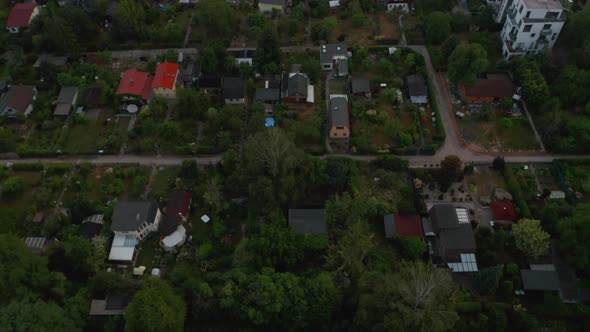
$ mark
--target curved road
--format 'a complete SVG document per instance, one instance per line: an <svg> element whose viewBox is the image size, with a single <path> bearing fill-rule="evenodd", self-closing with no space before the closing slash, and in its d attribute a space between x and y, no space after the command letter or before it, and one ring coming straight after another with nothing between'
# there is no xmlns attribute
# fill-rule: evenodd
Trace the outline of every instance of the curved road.
<svg viewBox="0 0 590 332"><path fill-rule="evenodd" d="M433 84L436 100L440 110L442 123L446 134L446 140L440 149L432 156L399 156L409 161L411 167L436 167L446 155L456 155L465 162L482 163L490 163L497 154L489 154L473 152L462 145L458 138L454 120L449 107L446 89L440 82L439 77L432 64L426 47L421 45L409 45L408 47L423 55L426 63L429 78ZM221 155L198 157L166 156L110 155L97 155L95 156L69 156L50 158L31 158L9 159L2 160L1 163L58 162L67 162L76 163L89 162L96 165L135 164L142 165L159 165L164 166L179 165L185 160L196 160L199 165L206 165L218 163L221 159ZM570 159L581 158L590 158L590 156L574 155L558 155L542 154L534 155L526 153L519 154L512 152L504 157L506 161L517 163L543 163L550 162L556 158ZM364 156L354 155L339 155L359 160L371 161L377 157L373 155ZM324 155L319 158L325 158L332 155Z"/></svg>

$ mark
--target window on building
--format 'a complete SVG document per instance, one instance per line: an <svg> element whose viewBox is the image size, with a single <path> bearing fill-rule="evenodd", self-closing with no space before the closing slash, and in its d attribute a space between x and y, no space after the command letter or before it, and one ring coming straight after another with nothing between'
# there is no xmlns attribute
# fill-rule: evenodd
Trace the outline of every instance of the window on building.
<svg viewBox="0 0 590 332"><path fill-rule="evenodd" d="M523 13L522 12L524 8L525 7L521 4L519 11L519 13Z"/></svg>
<svg viewBox="0 0 590 332"><path fill-rule="evenodd" d="M545 16L545 18L552 19L558 18L559 14L559 12L547 12Z"/></svg>
<svg viewBox="0 0 590 332"><path fill-rule="evenodd" d="M532 33L531 36L531 38L534 38L536 34L534 33Z"/></svg>
<svg viewBox="0 0 590 332"><path fill-rule="evenodd" d="M338 133L336 131L334 134L334 137L337 137L338 135Z"/></svg>
<svg viewBox="0 0 590 332"><path fill-rule="evenodd" d="M556 39L557 35L557 33L555 33L553 34L551 39L554 40Z"/></svg>
<svg viewBox="0 0 590 332"><path fill-rule="evenodd" d="M348 135L345 133L343 133L343 136L346 137Z"/></svg>
<svg viewBox="0 0 590 332"><path fill-rule="evenodd" d="M550 24L546 24L543 26L543 30L547 30L551 29L552 25Z"/></svg>
<svg viewBox="0 0 590 332"><path fill-rule="evenodd" d="M522 43L517 43L516 48L517 49L524 49L524 43L520 42Z"/></svg>
<svg viewBox="0 0 590 332"><path fill-rule="evenodd" d="M527 11L526 16L524 17L529 18L530 17L531 11Z"/></svg>
<svg viewBox="0 0 590 332"><path fill-rule="evenodd" d="M532 28L532 25L530 24L528 24L524 26L523 31L524 32L530 32Z"/></svg>

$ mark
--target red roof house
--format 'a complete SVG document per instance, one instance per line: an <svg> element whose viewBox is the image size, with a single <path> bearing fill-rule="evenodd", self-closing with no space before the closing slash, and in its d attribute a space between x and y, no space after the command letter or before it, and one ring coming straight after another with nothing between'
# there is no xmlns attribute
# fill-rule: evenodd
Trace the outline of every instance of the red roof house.
<svg viewBox="0 0 590 332"><path fill-rule="evenodd" d="M517 217L516 212L512 203L513 202L493 202L489 205L491 206L493 216L495 221L504 221L517 222Z"/></svg>
<svg viewBox="0 0 590 332"><path fill-rule="evenodd" d="M174 98L175 96L176 90L175 90L177 78L179 71L179 65L175 63L167 62L163 62L157 67L155 76L151 85L152 91L154 95L166 98Z"/></svg>
<svg viewBox="0 0 590 332"><path fill-rule="evenodd" d="M116 92L117 95L130 95L142 98L142 99L147 100L150 98L151 89L153 78L146 72L141 72L134 68L128 70L124 72Z"/></svg>
<svg viewBox="0 0 590 332"><path fill-rule="evenodd" d="M6 27L10 33L15 33L19 32L19 28L23 28L29 26L32 20L38 13L38 6L34 3L18 3L11 9L10 13L6 22Z"/></svg>
<svg viewBox="0 0 590 332"><path fill-rule="evenodd" d="M384 222L385 234L386 238L401 237L414 237L423 238L424 234L420 217L417 215L410 215L390 214L384 216Z"/></svg>

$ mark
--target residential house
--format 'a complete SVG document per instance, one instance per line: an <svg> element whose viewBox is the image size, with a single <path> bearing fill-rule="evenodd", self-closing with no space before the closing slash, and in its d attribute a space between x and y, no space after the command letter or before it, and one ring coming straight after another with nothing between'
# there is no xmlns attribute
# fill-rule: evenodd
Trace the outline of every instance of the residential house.
<svg viewBox="0 0 590 332"><path fill-rule="evenodd" d="M339 143L348 146L350 135L349 109L348 104L348 99L347 95L335 94L331 95L330 94L328 115L329 133L329 138L331 143Z"/></svg>
<svg viewBox="0 0 590 332"><path fill-rule="evenodd" d="M412 7L413 3L413 0L382 0L388 12L396 10L404 12L404 13L408 13Z"/></svg>
<svg viewBox="0 0 590 332"><path fill-rule="evenodd" d="M103 104L103 93L102 88L98 87L90 87L92 88L87 88L85 93L81 101L81 104L86 107L91 107L89 108L97 107Z"/></svg>
<svg viewBox="0 0 590 332"><path fill-rule="evenodd" d="M470 102L489 102L500 101L505 98L511 98L514 93L514 88L512 82L507 78L497 78L491 79L488 78L484 79L477 79L473 86L463 86L464 98Z"/></svg>
<svg viewBox="0 0 590 332"><path fill-rule="evenodd" d="M67 86L61 88L57 101L55 103L55 109L53 114L59 116L65 116L69 115L70 111L76 107L78 96L79 89L77 87Z"/></svg>
<svg viewBox="0 0 590 332"><path fill-rule="evenodd" d="M221 92L222 88L222 79L220 76L210 75L204 75L200 77L199 77L197 81L197 87L206 91L207 93L214 94Z"/></svg>
<svg viewBox="0 0 590 332"><path fill-rule="evenodd" d="M182 191L175 191L170 195L164 216L159 226L160 240L160 246L166 251L171 251L183 245L186 239L187 234L186 225L190 211L190 207L192 200L192 195L190 192Z"/></svg>
<svg viewBox="0 0 590 332"><path fill-rule="evenodd" d="M420 216L414 215L389 214L384 216L384 224L385 236L386 238L403 237L413 237L423 239L424 237L424 233L421 221Z"/></svg>
<svg viewBox="0 0 590 332"><path fill-rule="evenodd" d="M194 86L201 74L200 65L194 62L188 61L183 64L180 68L179 73L179 77L177 81L177 86L181 86L189 88Z"/></svg>
<svg viewBox="0 0 590 332"><path fill-rule="evenodd" d="M81 235L85 238L90 239L94 238L100 234L104 224L104 215L100 214L96 214L88 217L83 220L79 227L79 231Z"/></svg>
<svg viewBox="0 0 590 332"><path fill-rule="evenodd" d="M507 201L503 202L491 202L490 205L492 212L493 217L495 222L505 222L512 223L517 221L517 217L515 209L512 202Z"/></svg>
<svg viewBox="0 0 590 332"><path fill-rule="evenodd" d="M127 294L121 293L111 293L106 295L106 299L92 299L89 314L91 316L102 316L123 315L126 308L132 300L133 296Z"/></svg>
<svg viewBox="0 0 590 332"><path fill-rule="evenodd" d="M560 292L560 282L558 274L553 264L544 264L540 265L530 264L530 269L524 269L520 270L524 290L529 291L552 292Z"/></svg>
<svg viewBox="0 0 590 332"><path fill-rule="evenodd" d="M425 80L423 76L419 74L414 74L416 75L411 75L407 77L407 85L411 103L416 104L428 104L428 89Z"/></svg>
<svg viewBox="0 0 590 332"><path fill-rule="evenodd" d="M297 72L286 74L283 75L282 93L282 100L289 103L314 103L315 100L314 89L313 85L311 85L309 79L306 74L301 73Z"/></svg>
<svg viewBox="0 0 590 332"><path fill-rule="evenodd" d="M478 270L475 254L477 249L474 235L469 218L467 210L463 208L456 208L449 204L440 204L432 207L429 212L430 221L432 226L432 230L435 235L433 239L433 245L435 252L435 256L440 257L445 264L449 268L454 272L477 272Z"/></svg>
<svg viewBox="0 0 590 332"><path fill-rule="evenodd" d="M24 243L26 247L34 253L38 255L42 255L45 251L47 247L50 242L44 237L28 237L24 239Z"/></svg>
<svg viewBox="0 0 590 332"><path fill-rule="evenodd" d="M158 65L156 69L155 75L153 79L151 87L152 91L151 92L153 96L161 97L168 99L174 99L176 96L176 84L178 76L179 70L179 65L176 63L167 62L163 62Z"/></svg>
<svg viewBox="0 0 590 332"><path fill-rule="evenodd" d="M274 88L257 88L255 94L255 102L263 103L268 104L275 104L279 102L280 100L280 89Z"/></svg>
<svg viewBox="0 0 590 332"><path fill-rule="evenodd" d="M0 116L15 117L20 114L27 116L33 111L33 103L36 98L37 92L36 88L33 86L16 85L18 86L13 86L8 90L0 100Z"/></svg>
<svg viewBox="0 0 590 332"><path fill-rule="evenodd" d="M226 104L244 104L246 101L246 84L243 78L237 77L223 77L223 85L222 92L223 98Z"/></svg>
<svg viewBox="0 0 590 332"><path fill-rule="evenodd" d="M496 18L498 22L504 21L501 33L502 47L502 53L505 59L509 60L512 56L520 56L532 53L542 52L553 47L561 31L566 20L566 13L560 1L556 0L504 0L499 7L498 14Z"/></svg>
<svg viewBox="0 0 590 332"><path fill-rule="evenodd" d="M33 67L37 69L48 64L57 67L62 67L66 65L68 61L68 57L66 56L58 56L47 54L40 54L33 65Z"/></svg>
<svg viewBox="0 0 590 332"><path fill-rule="evenodd" d="M115 233L109 255L109 260L124 263L130 263L134 260L136 245L150 233L157 231L161 218L161 214L156 201L123 201L116 204L112 217L111 230Z"/></svg>
<svg viewBox="0 0 590 332"><path fill-rule="evenodd" d="M243 63L247 63L251 66L253 66L253 61L255 54L256 50L252 48L246 48L242 49L231 49L227 51L229 55L233 57L235 60L236 67Z"/></svg>
<svg viewBox="0 0 590 332"><path fill-rule="evenodd" d="M137 99L146 101L150 99L153 77L146 72L139 71L134 68L125 71L123 74L116 92L116 95L122 96L125 99Z"/></svg>
<svg viewBox="0 0 590 332"><path fill-rule="evenodd" d="M370 98L371 96L370 81L366 78L353 78L351 81L351 91L353 95L358 96Z"/></svg>
<svg viewBox="0 0 590 332"><path fill-rule="evenodd" d="M27 3L18 3L12 8L6 21L6 26L7 30L11 33L17 33L23 29L29 27L32 21L39 13L39 8L34 1Z"/></svg>
<svg viewBox="0 0 590 332"><path fill-rule="evenodd" d="M348 73L348 63L347 63L349 56L347 46L343 44L325 44L320 47L320 62L322 66L323 70L330 71L336 69L335 76L340 77L346 76Z"/></svg>
<svg viewBox="0 0 590 332"><path fill-rule="evenodd" d="M261 13L271 13L275 11L282 13L284 13L286 6L286 0L258 0L258 8Z"/></svg>
<svg viewBox="0 0 590 332"><path fill-rule="evenodd" d="M309 234L324 234L327 232L326 213L326 209L289 209L289 221L288 219L289 226L292 230L298 233Z"/></svg>

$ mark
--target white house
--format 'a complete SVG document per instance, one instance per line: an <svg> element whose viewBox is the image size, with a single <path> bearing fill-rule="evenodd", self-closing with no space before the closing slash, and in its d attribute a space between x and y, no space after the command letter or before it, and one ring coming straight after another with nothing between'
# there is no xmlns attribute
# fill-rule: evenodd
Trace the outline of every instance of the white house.
<svg viewBox="0 0 590 332"><path fill-rule="evenodd" d="M406 13L409 12L412 0L385 0L385 4L388 12L391 11L398 10Z"/></svg>
<svg viewBox="0 0 590 332"><path fill-rule="evenodd" d="M500 22L504 20L503 28L501 33L502 47L502 53L505 59L509 59L514 56L518 56L533 53L542 52L553 47L566 19L566 15L563 7L559 0L503 0L498 9L498 14L496 19Z"/></svg>
<svg viewBox="0 0 590 332"><path fill-rule="evenodd" d="M115 233L109 255L109 260L125 263L129 263L133 261L136 247L142 239L144 239L149 233L157 231L161 217L161 213L155 201L124 201L118 203L115 207L112 218L111 230Z"/></svg>
<svg viewBox="0 0 590 332"><path fill-rule="evenodd" d="M323 70L332 70L335 65L337 61L347 61L349 56L347 50L347 46L343 44L325 44L320 47L320 62L322 66Z"/></svg>

